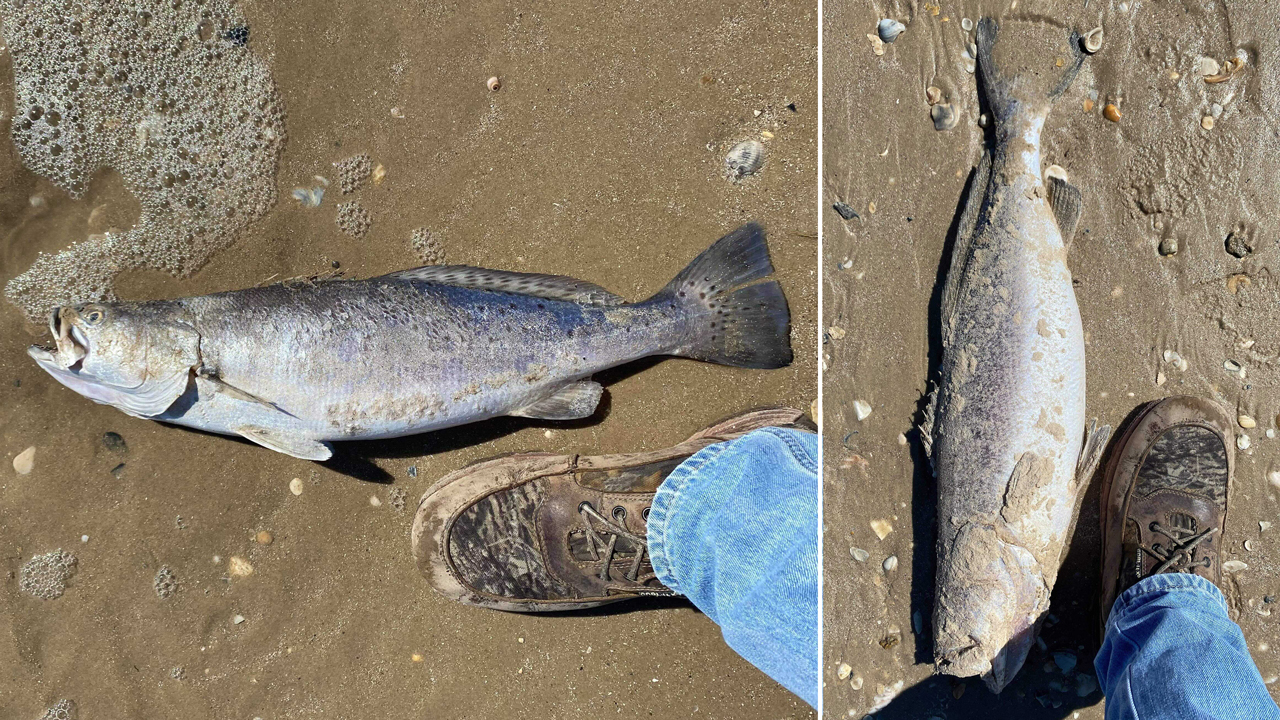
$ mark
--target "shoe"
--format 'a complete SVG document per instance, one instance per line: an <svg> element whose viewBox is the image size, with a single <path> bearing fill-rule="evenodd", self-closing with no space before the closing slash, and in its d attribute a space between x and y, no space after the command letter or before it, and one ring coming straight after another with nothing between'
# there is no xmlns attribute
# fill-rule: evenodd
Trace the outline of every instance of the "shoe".
<svg viewBox="0 0 1280 720"><path fill-rule="evenodd" d="M412 528L412 545L419 569L438 592L466 604L510 611L532 612L583 609L642 596L675 595L656 579L647 549L647 520L656 489L679 464L702 448L769 426L817 430L798 409L768 408L737 415L698 433L678 445L664 450L589 457L543 453L523 453L480 461L440 479L421 497Z"/></svg>
<svg viewBox="0 0 1280 720"><path fill-rule="evenodd" d="M1115 449L1106 471L1101 501L1103 577L1102 613L1104 625L1116 598L1136 582L1151 575L1168 572L1192 573L1220 585L1222 536L1227 513L1227 499L1234 468L1235 431L1231 415L1215 401L1179 395L1145 405Z"/></svg>

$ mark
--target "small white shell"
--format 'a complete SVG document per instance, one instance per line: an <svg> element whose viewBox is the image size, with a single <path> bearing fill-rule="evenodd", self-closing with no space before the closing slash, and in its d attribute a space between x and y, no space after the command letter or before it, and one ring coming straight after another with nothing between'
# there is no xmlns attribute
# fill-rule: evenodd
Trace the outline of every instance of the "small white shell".
<svg viewBox="0 0 1280 720"><path fill-rule="evenodd" d="M895 555L891 555L883 562L882 566L885 573L890 573L897 569L898 565L898 559Z"/></svg>
<svg viewBox="0 0 1280 720"><path fill-rule="evenodd" d="M734 145L726 156L724 162L726 168L731 179L738 179L757 172L764 163L764 147L762 143L756 140L747 140Z"/></svg>
<svg viewBox="0 0 1280 720"><path fill-rule="evenodd" d="M854 403L855 416L858 421L866 419L871 414L872 410L870 404L863 400L858 399Z"/></svg>
<svg viewBox="0 0 1280 720"><path fill-rule="evenodd" d="M973 20L965 16L961 21L961 27L965 32L969 32L973 30L974 26Z"/></svg>
<svg viewBox="0 0 1280 720"><path fill-rule="evenodd" d="M895 19L887 18L880 21L877 28L878 35L883 42L888 43L894 42L899 35L906 30L905 25Z"/></svg>
<svg viewBox="0 0 1280 720"><path fill-rule="evenodd" d="M1232 573L1247 569L1247 564L1241 561L1235 560L1230 560L1222 563L1222 569Z"/></svg>
<svg viewBox="0 0 1280 720"><path fill-rule="evenodd" d="M1101 48L1103 40L1103 26L1099 26L1083 35L1081 39L1082 46L1087 53L1092 54L1096 53Z"/></svg>

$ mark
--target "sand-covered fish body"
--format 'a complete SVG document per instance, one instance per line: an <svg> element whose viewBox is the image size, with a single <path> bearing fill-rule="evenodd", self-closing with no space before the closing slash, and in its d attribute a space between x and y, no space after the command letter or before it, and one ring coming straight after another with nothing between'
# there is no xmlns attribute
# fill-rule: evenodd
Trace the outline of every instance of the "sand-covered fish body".
<svg viewBox="0 0 1280 720"><path fill-rule="evenodd" d="M1080 193L1061 178L1042 181L1040 138L1052 97L1065 88L1078 66L1051 75L1061 79L1056 89L1039 88L992 60L996 23L984 18L977 27L980 73L995 119L995 140L975 175L968 204L961 217L942 302L943 359L924 430L939 491L936 588L934 619L935 661L940 672L961 676L981 675L994 692L1003 688L1021 667L1047 606L1082 489L1081 475L1089 473L1109 429L1094 435L1085 449L1085 360L1083 331L1066 258L1067 245L1080 215Z"/></svg>
<svg viewBox="0 0 1280 720"><path fill-rule="evenodd" d="M631 304L597 286L569 278L449 266L430 266L365 280L286 284L172 300L137 303L98 303L55 309L51 321L57 351L34 347L29 352L56 379L85 396L137 416L247 438L272 449L317 461L330 457L328 441L398 437L505 415L561 420L590 417L599 402L602 387L588 378L595 372L650 355L678 355L744 367L779 367L790 363L788 310L777 282L761 281L772 272L762 229L749 224L720 239L652 299Z"/></svg>

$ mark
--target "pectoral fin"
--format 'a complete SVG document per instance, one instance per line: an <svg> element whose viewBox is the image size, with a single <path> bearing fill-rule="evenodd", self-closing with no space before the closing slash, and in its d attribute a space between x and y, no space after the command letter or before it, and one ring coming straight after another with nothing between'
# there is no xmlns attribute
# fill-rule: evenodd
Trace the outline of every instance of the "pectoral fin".
<svg viewBox="0 0 1280 720"><path fill-rule="evenodd" d="M198 372L199 377L211 383L219 392L236 399L261 405L293 417L294 416L273 403L241 389L226 382L216 372L202 367Z"/></svg>
<svg viewBox="0 0 1280 720"><path fill-rule="evenodd" d="M330 444L301 437L286 431L247 425L235 428L236 432L247 439L266 448L304 460L323 461L332 457L332 450Z"/></svg>
<svg viewBox="0 0 1280 720"><path fill-rule="evenodd" d="M1096 417L1094 418L1087 429L1077 468L1076 479L1078 483L1084 483L1093 475L1102 457L1106 445L1110 437L1111 427L1107 424L1098 429Z"/></svg>
<svg viewBox="0 0 1280 720"><path fill-rule="evenodd" d="M599 403L603 390L600 384L590 380L586 380L567 385L551 396L509 414L515 416L549 420L572 420L590 417L595 411Z"/></svg>
<svg viewBox="0 0 1280 720"><path fill-rule="evenodd" d="M1076 232L1083 208L1083 200L1081 191L1075 186L1069 183L1066 178L1055 175L1050 175L1046 178L1049 192L1048 200L1061 234L1064 244L1069 247Z"/></svg>

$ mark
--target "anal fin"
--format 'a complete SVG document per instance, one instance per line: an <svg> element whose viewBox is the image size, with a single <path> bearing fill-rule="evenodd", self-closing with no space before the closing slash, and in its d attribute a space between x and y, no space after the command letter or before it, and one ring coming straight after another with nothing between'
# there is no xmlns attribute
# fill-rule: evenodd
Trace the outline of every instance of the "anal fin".
<svg viewBox="0 0 1280 720"><path fill-rule="evenodd" d="M514 416L548 420L574 420L590 417L595 411L599 403L603 390L600 384L591 380L584 380L565 386L552 395L509 414Z"/></svg>
<svg viewBox="0 0 1280 720"><path fill-rule="evenodd" d="M1100 462L1105 448L1111 434L1111 426L1105 425L1100 428L1097 425L1097 419L1093 418L1090 422L1086 432L1076 472L1076 482L1083 484L1092 476Z"/></svg>
<svg viewBox="0 0 1280 720"><path fill-rule="evenodd" d="M1049 193L1048 199L1063 240L1064 245L1069 247L1076 232L1083 209L1083 199L1081 191L1064 177L1049 174L1046 178Z"/></svg>
<svg viewBox="0 0 1280 720"><path fill-rule="evenodd" d="M323 461L332 458L332 450L330 444L297 436L286 431L249 425L235 427L235 432L249 440L266 448L304 460Z"/></svg>

